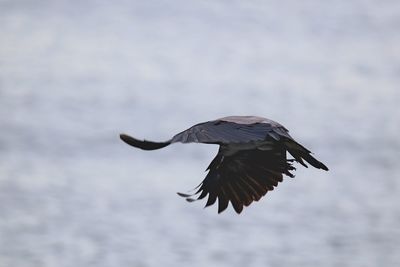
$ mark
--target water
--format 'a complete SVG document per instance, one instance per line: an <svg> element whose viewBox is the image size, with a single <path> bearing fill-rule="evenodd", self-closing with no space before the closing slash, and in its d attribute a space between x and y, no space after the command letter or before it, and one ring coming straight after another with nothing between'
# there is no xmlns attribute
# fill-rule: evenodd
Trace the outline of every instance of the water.
<svg viewBox="0 0 400 267"><path fill-rule="evenodd" d="M400 186L397 163L400 153L400 110L398 106L400 98L400 7L397 1L312 1L304 2L292 1L173 1L88 1L84 3L69 1L2 1L0 7L0 266L169 266L176 265L207 266L400 266ZM202 209L203 202L188 204L174 193L193 188L205 177L204 170L218 149L210 145L177 145L155 152L146 153L126 146L117 137L121 131L152 140L164 140L193 124L228 115L256 115L268 117L284 124L295 138L313 151L318 158L330 167L329 172L298 167L295 180L288 178L275 190L237 216L231 208L217 216L216 207Z"/></svg>

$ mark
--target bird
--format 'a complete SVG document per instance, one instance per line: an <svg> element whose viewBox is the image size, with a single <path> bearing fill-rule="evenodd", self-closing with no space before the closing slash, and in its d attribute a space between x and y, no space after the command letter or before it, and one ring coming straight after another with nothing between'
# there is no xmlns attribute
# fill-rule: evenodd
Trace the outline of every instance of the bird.
<svg viewBox="0 0 400 267"><path fill-rule="evenodd" d="M211 206L218 201L218 214L227 209L229 202L238 215L242 212L243 208L260 199L268 192L273 190L283 179L283 175L293 178L294 174L290 171L296 170L292 163L295 161L303 166L308 167L307 163L316 168L328 171L328 167L312 156L310 151L292 138L287 129L277 122L266 118L255 116L229 116L210 121L199 123L175 135L169 140L162 142L157 142L145 140L140 140L126 134L119 134L122 141L134 147L144 150L155 150L163 148L174 143L199 143L220 145L218 152L205 171L209 171L204 179L193 191L197 190L193 194L181 193L176 193L190 202L203 199L208 196L205 207ZM293 158L287 158L288 152Z"/></svg>

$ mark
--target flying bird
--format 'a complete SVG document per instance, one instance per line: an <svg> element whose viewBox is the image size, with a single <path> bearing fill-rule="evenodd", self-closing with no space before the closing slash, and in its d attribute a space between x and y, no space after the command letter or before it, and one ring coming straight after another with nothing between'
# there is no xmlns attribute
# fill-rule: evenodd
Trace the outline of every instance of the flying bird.
<svg viewBox="0 0 400 267"><path fill-rule="evenodd" d="M119 136L126 144L145 150L153 150L160 149L174 143L194 143L219 144L219 150L216 156L207 168L208 172L204 180L196 187L197 191L193 194L177 193L190 202L208 197L205 207L213 205L218 199L218 213L224 211L230 202L236 212L240 214L244 207L249 206L253 201L257 201L269 191L273 190L283 179L283 175L294 177L291 171L296 170L292 164L294 160L307 168L306 162L316 168L328 171L327 167L311 155L309 150L294 140L284 126L270 119L254 116L231 116L197 124L184 131L177 134L167 141L163 142L156 142L137 139L123 133ZM289 152L293 159L287 159L287 152Z"/></svg>

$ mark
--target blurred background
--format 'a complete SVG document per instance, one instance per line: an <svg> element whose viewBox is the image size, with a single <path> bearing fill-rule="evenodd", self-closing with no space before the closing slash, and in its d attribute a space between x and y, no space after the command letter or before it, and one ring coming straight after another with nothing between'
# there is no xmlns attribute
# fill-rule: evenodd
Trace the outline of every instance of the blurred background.
<svg viewBox="0 0 400 267"><path fill-rule="evenodd" d="M3 1L0 7L0 266L28 267L37 266L195 266L386 266L400 266L400 180L398 162L400 155L400 1L382 0L324 1L272 1L122 1ZM251 205L238 217L231 208L218 216L216 205L203 210L204 201L189 204L174 193L194 188L205 176L205 169L219 148L211 145L175 145L156 152L145 152L131 148L120 141L118 135L123 132L151 140L164 140L196 123L228 115L257 115L270 118L284 124L296 139L307 147L330 168L329 172L299 167L295 179L288 178L259 202Z"/></svg>

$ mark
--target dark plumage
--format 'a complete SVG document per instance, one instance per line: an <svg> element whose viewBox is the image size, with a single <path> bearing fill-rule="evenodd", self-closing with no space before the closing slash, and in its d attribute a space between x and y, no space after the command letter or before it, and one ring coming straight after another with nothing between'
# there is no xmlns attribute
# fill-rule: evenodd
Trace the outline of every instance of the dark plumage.
<svg viewBox="0 0 400 267"><path fill-rule="evenodd" d="M273 190L283 179L283 174L293 178L294 176L290 171L295 170L291 163L295 160L307 168L306 162L318 169L329 170L326 166L312 156L310 151L295 141L289 134L287 129L278 123L268 119L254 116L232 116L198 124L176 135L171 139L165 142L142 141L121 133L120 138L129 145L145 150L153 150L162 148L176 142L187 143L193 142L197 143L216 144L220 145L218 153L207 169L208 173L193 195L177 193L189 201L205 198L208 194L206 206L213 205L218 199L218 213L224 211L230 201L236 213L241 213L244 206L249 206L253 201L257 201L269 191ZM292 155L295 159L287 159L286 151ZM191 198L198 194L198 198Z"/></svg>

